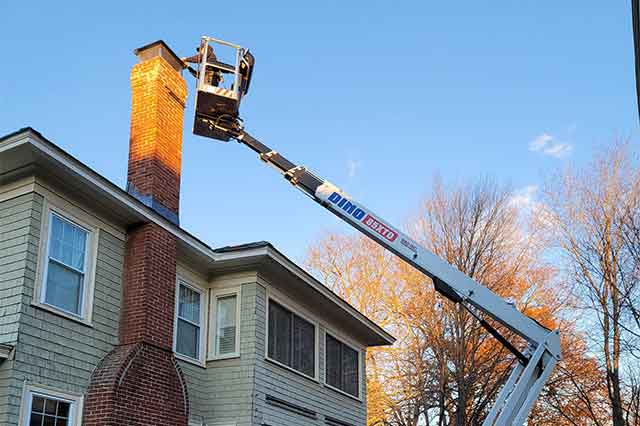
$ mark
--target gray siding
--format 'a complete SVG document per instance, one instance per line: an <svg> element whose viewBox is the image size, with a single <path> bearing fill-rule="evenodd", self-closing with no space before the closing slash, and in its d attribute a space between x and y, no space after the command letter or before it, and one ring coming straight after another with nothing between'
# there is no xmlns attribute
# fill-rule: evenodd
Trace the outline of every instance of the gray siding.
<svg viewBox="0 0 640 426"><path fill-rule="evenodd" d="M101 229L98 233L98 253L96 263L95 288L93 314L93 327L64 318L32 305L36 273L43 200L39 194L31 193L5 202L0 207L0 211L15 211L15 217L24 217L5 226L4 216L2 224L2 240L11 239L18 243L12 250L16 251L15 260L10 267L1 266L0 291L11 295L9 300L4 299L0 303L3 309L19 313L19 323L17 315L10 314L15 320L3 326L2 340L15 342L16 328L19 335L15 351L15 360L0 367L0 377L6 374L5 383L0 382L0 388L6 389L5 403L0 405L0 424L17 424L23 383L48 386L64 391L84 394L93 370L98 363L113 347L117 340L124 247L124 242Z"/></svg>
<svg viewBox="0 0 640 426"><path fill-rule="evenodd" d="M356 426L364 426L366 422L366 393L363 385L361 392L364 398L362 402L339 393L324 386L324 328L320 325L319 352L319 381L315 381L288 370L265 359L266 309L267 298L265 288L259 287L256 303L259 308L256 318L258 337L256 349L260 355L256 361L256 387L255 391L257 407L255 425L288 426L325 425L324 416L329 416ZM317 413L316 420L292 412L266 402L267 394ZM362 362L361 377L364 377L364 364Z"/></svg>
<svg viewBox="0 0 640 426"><path fill-rule="evenodd" d="M35 268L34 257L38 250L39 229L37 225L41 211L40 205L34 201L35 194L31 193L0 202L0 343L9 344L15 346L18 340L19 322L23 304L23 290L26 280L35 278ZM0 364L0 424L8 424L17 423L22 389L22 383L13 376L14 360L6 360Z"/></svg>
<svg viewBox="0 0 640 426"><path fill-rule="evenodd" d="M14 359L0 363L0 425L17 425L24 383L47 386L72 393L84 393L95 365L117 344L117 339L125 243L102 229L98 233L98 249L93 307L92 326L76 322L32 305L36 275L43 203L42 195L30 193L0 203L0 343L15 345ZM363 426L366 421L366 404L324 387L324 329L320 326L319 381L311 380L265 360L266 289L254 279L242 285L240 336L240 358L207 362L206 368L179 360L189 391L192 421L205 421L208 426L254 426L266 424L276 426L324 425L324 415L330 416L357 426ZM268 394L316 412L318 416L315 421L267 403L265 399Z"/></svg>
<svg viewBox="0 0 640 426"><path fill-rule="evenodd" d="M253 385L254 381L254 368L257 356L256 349L256 296L258 284L254 283L242 284L241 297L240 342L240 358L211 361L207 362L206 369L184 361L179 362L187 383L191 407L191 419L197 422L204 420L208 426L225 425L250 426L251 422Z"/></svg>

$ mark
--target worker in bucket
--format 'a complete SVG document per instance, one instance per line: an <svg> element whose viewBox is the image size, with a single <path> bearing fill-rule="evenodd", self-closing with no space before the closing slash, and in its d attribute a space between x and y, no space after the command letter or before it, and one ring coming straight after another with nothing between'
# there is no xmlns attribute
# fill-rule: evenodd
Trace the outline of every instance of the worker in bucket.
<svg viewBox="0 0 640 426"><path fill-rule="evenodd" d="M219 62L218 61L212 47L207 47L206 43L202 43L196 50L197 54L181 59L186 63L200 64L202 60L202 55L206 48L207 52L207 55L205 67L205 83L216 87L223 82L223 77L221 71L208 64ZM189 66L186 67L194 77L198 78L198 72Z"/></svg>

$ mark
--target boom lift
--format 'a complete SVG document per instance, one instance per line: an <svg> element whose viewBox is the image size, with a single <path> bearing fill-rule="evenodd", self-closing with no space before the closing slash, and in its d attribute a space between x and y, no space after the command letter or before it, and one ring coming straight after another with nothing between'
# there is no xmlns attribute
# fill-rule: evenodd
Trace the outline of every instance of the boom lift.
<svg viewBox="0 0 640 426"><path fill-rule="evenodd" d="M519 426L524 424L539 394L561 356L559 331L547 329L531 318L518 311L514 304L508 302L421 246L407 235L358 202L332 183L317 176L303 166L295 164L276 151L257 140L246 131L239 116L239 108L242 97L248 91L254 60L248 51L239 46L209 37L203 37L201 44L204 50L197 74L196 115L194 126L194 134L224 141L235 140L256 152L261 160L274 167L293 185L319 204L429 277L440 294L468 310L488 332L510 351L518 359L482 426ZM236 49L236 65L208 63L206 53L214 45ZM204 78L210 66L231 73L234 83L232 90L220 91L213 80ZM524 339L528 343L522 352L485 319L489 317Z"/></svg>

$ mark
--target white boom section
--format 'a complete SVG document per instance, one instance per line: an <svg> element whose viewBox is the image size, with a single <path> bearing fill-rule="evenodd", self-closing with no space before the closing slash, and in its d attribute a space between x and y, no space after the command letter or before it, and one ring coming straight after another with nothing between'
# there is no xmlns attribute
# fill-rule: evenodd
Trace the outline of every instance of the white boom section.
<svg viewBox="0 0 640 426"><path fill-rule="evenodd" d="M483 426L520 426L524 424L541 390L556 364L561 358L559 332L547 329L522 313L514 306L421 246L405 234L383 220L375 213L353 200L350 196L328 181L316 188L315 197L319 202L338 216L428 276L441 280L457 294L463 303L468 303L524 338L529 344L527 351L528 361L525 366L518 362L498 397Z"/></svg>
<svg viewBox="0 0 640 426"><path fill-rule="evenodd" d="M436 290L454 302L459 303L469 310L494 337L517 357L518 361L498 396L482 426L523 426L546 381L561 358L560 339L559 332L547 329L519 311L516 307L421 246L405 234L383 220L379 216L355 201L338 187L308 171L305 167L298 166L245 132L240 124L230 129L212 121L211 125L225 132L257 153L261 160L273 166L293 185L351 225L432 279ZM487 315L527 341L528 345L523 354L493 327L477 314L477 310Z"/></svg>
<svg viewBox="0 0 640 426"><path fill-rule="evenodd" d="M329 182L325 180L322 185L317 188L315 195L321 201L334 213L364 233L408 262L422 272L429 276L435 276L450 286L464 300L473 305L534 345L545 341L549 331L530 318L518 311L514 305L507 302L487 288L427 250L400 231L387 223L376 214L360 204L353 201L351 197Z"/></svg>

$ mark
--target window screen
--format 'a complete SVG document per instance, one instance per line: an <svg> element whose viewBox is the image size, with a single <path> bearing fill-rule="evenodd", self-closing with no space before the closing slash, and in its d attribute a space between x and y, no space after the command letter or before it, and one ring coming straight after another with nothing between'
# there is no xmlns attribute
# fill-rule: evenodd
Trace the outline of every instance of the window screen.
<svg viewBox="0 0 640 426"><path fill-rule="evenodd" d="M358 352L347 345L327 334L326 339L326 383L331 386L359 398L359 356Z"/></svg>
<svg viewBox="0 0 640 426"><path fill-rule="evenodd" d="M315 326L309 322L300 317L273 301L269 301L269 325L268 356L273 359L306 375L311 377L315 377Z"/></svg>

